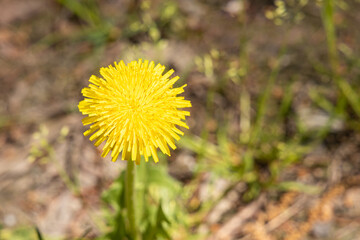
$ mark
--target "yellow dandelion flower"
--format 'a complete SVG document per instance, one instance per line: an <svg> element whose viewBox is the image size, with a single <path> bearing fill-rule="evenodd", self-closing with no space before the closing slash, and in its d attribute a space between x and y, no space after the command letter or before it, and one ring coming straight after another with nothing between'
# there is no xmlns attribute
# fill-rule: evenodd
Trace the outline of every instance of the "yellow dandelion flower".
<svg viewBox="0 0 360 240"><path fill-rule="evenodd" d="M159 64L155 65L153 61L144 61L140 60L125 65L123 61L100 69L101 78L92 75L89 80L92 84L82 90L84 98L78 105L80 112L87 116L82 121L84 125L92 124L89 130L84 132L85 137L91 134L89 140L96 140L94 145L98 146L106 140L101 157L105 157L111 150L112 161L116 161L121 151L123 160L132 160L139 164L142 154L147 162L150 156L158 163L157 149L170 156L168 145L175 150L174 139L178 140L183 133L177 126L188 128L187 124L183 121L191 113L178 109L191 107L191 102L177 95L183 92L186 84L177 88L173 88L174 83L178 80L178 76L170 78L174 71L170 70L164 74L165 67Z"/></svg>

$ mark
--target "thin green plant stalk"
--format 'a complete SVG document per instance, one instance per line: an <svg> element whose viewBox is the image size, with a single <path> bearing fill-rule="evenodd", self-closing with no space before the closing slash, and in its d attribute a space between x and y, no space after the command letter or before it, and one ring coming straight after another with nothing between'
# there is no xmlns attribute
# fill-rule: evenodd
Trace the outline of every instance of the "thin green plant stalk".
<svg viewBox="0 0 360 240"><path fill-rule="evenodd" d="M136 218L135 217L135 177L136 171L135 166L135 162L131 160L128 160L127 163L126 175L125 184L125 202L126 206L129 229L132 240L136 240L137 238Z"/></svg>
<svg viewBox="0 0 360 240"><path fill-rule="evenodd" d="M56 167L60 177L71 192L77 196L81 195L80 194L80 190L78 186L77 182L72 181L68 174L65 170L61 165L58 159L54 158L54 162L55 166ZM53 155L53 152L52 153Z"/></svg>
<svg viewBox="0 0 360 240"><path fill-rule="evenodd" d="M324 0L322 10L322 19L327 39L328 50L328 54L330 59L330 63L332 74L333 79L335 83L340 91L345 97L357 115L360 117L360 108L359 104L360 100L355 92L352 88L350 84L340 75L339 69L340 65L337 50L337 46L336 31L334 19L335 7L335 0Z"/></svg>
<svg viewBox="0 0 360 240"><path fill-rule="evenodd" d="M261 130L267 107L267 104L271 95L271 91L274 86L276 80L279 72L280 70L280 62L286 50L284 46L280 51L280 53L271 72L269 79L262 95L259 100L258 105L257 113L255 121L252 132L251 132L249 141L248 145L253 148L255 143L258 138L259 138L259 134Z"/></svg>
<svg viewBox="0 0 360 240"><path fill-rule="evenodd" d="M332 0L325 0L323 3L322 16L324 28L326 33L328 49L329 56L330 60L330 64L333 72L337 74L338 62L338 57L336 43L336 36L334 22L334 1Z"/></svg>

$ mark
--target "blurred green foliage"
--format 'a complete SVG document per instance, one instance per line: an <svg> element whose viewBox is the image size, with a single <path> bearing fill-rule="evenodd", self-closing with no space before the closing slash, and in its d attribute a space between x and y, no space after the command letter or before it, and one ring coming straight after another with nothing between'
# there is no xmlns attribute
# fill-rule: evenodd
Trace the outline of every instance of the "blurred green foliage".
<svg viewBox="0 0 360 240"><path fill-rule="evenodd" d="M32 239L43 240L43 238L41 234L37 228L25 226L21 227L17 227L12 229L10 228L6 229L2 229L0 225L0 239L3 240L17 240ZM53 238L51 238L51 240L56 240Z"/></svg>
<svg viewBox="0 0 360 240"><path fill-rule="evenodd" d="M120 39L132 39L135 43L144 37L155 42L161 39L170 37L173 33L179 37L184 28L184 17L181 13L178 8L177 2L173 0L162 1L151 8L149 7L154 3L148 0L142 1L134 1L126 11L126 18L124 19L117 16L108 16L104 13L102 13L97 1L93 0L58 0L56 1L81 20L84 24L83 30L73 36L74 39L83 40L87 41L98 47L102 46L108 42L114 41ZM54 39L54 36L47 39Z"/></svg>
<svg viewBox="0 0 360 240"><path fill-rule="evenodd" d="M342 9L346 9L346 3L342 1L327 0L314 2L303 1L280 0L275 2L275 8L266 12L267 17L274 20L276 25L281 25L286 21L289 27L306 16L302 10L310 4L315 5L321 13L324 29L327 39L328 57L330 69L323 63L317 63L317 69L323 69L318 74L332 81L332 85L339 93L335 104L322 94L320 89L311 89L309 95L315 108L319 108L329 116L324 124L320 127L315 129L308 126L291 109L294 99L295 85L297 77L296 73L282 88L284 93L280 101L272 92L279 86L278 77L282 70L282 61L288 50L286 44L275 59L270 59L269 64L270 69L269 76L260 93L256 98L250 96L246 86L249 63L246 45L246 40L242 43L244 47L240 49L238 60L228 62L227 79L219 75L220 69L224 67L224 62L216 60L220 54L213 54L214 50L194 60L199 70L209 79L217 79L208 93L207 104L210 113L214 100L213 95L221 94L222 88L228 79L237 85L232 90L238 89L240 106L240 132L237 138L232 137L232 133L228 126L228 121L218 122L219 127L216 136L216 144L208 140L209 134L205 125L202 137L190 136L184 137L180 142L181 146L190 150L197 154L199 162L198 172L210 172L217 173L218 179L225 178L234 182L243 181L248 184L248 191L243 195L244 200L249 201L256 197L263 190L273 188L289 191L301 191L311 193L317 193L319 189L299 183L291 182L279 182L278 178L285 168L298 163L306 154L310 152L330 133L332 124L337 120L344 120L348 123L352 121L352 112L346 107L350 107L359 118L360 98L354 87L339 70L342 64L339 59L338 52L340 45L336 41L336 26L334 20L336 6ZM285 123L293 118L295 124L291 134L285 129Z"/></svg>

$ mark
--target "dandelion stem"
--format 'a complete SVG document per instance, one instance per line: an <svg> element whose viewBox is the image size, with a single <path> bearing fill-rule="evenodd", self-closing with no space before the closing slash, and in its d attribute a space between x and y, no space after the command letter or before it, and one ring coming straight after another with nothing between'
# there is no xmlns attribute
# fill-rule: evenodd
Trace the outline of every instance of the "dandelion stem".
<svg viewBox="0 0 360 240"><path fill-rule="evenodd" d="M127 160L126 181L125 192L126 190L125 198L126 196L126 204L127 214L129 226L130 234L132 239L135 240L137 239L137 233L135 215L135 165L134 161L130 160Z"/></svg>

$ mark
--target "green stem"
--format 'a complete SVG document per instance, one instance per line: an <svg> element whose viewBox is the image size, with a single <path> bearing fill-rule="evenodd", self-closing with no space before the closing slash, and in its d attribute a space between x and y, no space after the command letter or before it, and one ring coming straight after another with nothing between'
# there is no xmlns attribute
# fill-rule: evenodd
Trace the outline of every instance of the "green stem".
<svg viewBox="0 0 360 240"><path fill-rule="evenodd" d="M336 42L336 33L334 19L334 15L335 7L334 0L325 0L323 3L322 15L323 23L324 26L327 39L328 50L330 61L331 68L333 72L333 74L337 74L338 64L339 66L338 58Z"/></svg>
<svg viewBox="0 0 360 240"><path fill-rule="evenodd" d="M135 215L135 166L135 162L131 160L127 160L126 180L125 187L126 195L125 193L126 199L126 204L127 214L129 226L130 234L133 240L137 240L137 233Z"/></svg>
<svg viewBox="0 0 360 240"><path fill-rule="evenodd" d="M334 19L335 7L335 0L324 0L323 4L322 13L322 19L327 38L328 52L331 68L333 78L335 83L343 96L354 110L356 114L360 117L360 108L359 104L360 100L356 92L352 87L341 75L339 71L340 67L339 59L338 55L337 50L336 28Z"/></svg>
<svg viewBox="0 0 360 240"><path fill-rule="evenodd" d="M60 177L63 181L65 184L74 195L79 196L80 194L80 190L77 183L72 180L71 179L68 174L61 165L58 160L56 158L54 162Z"/></svg>

